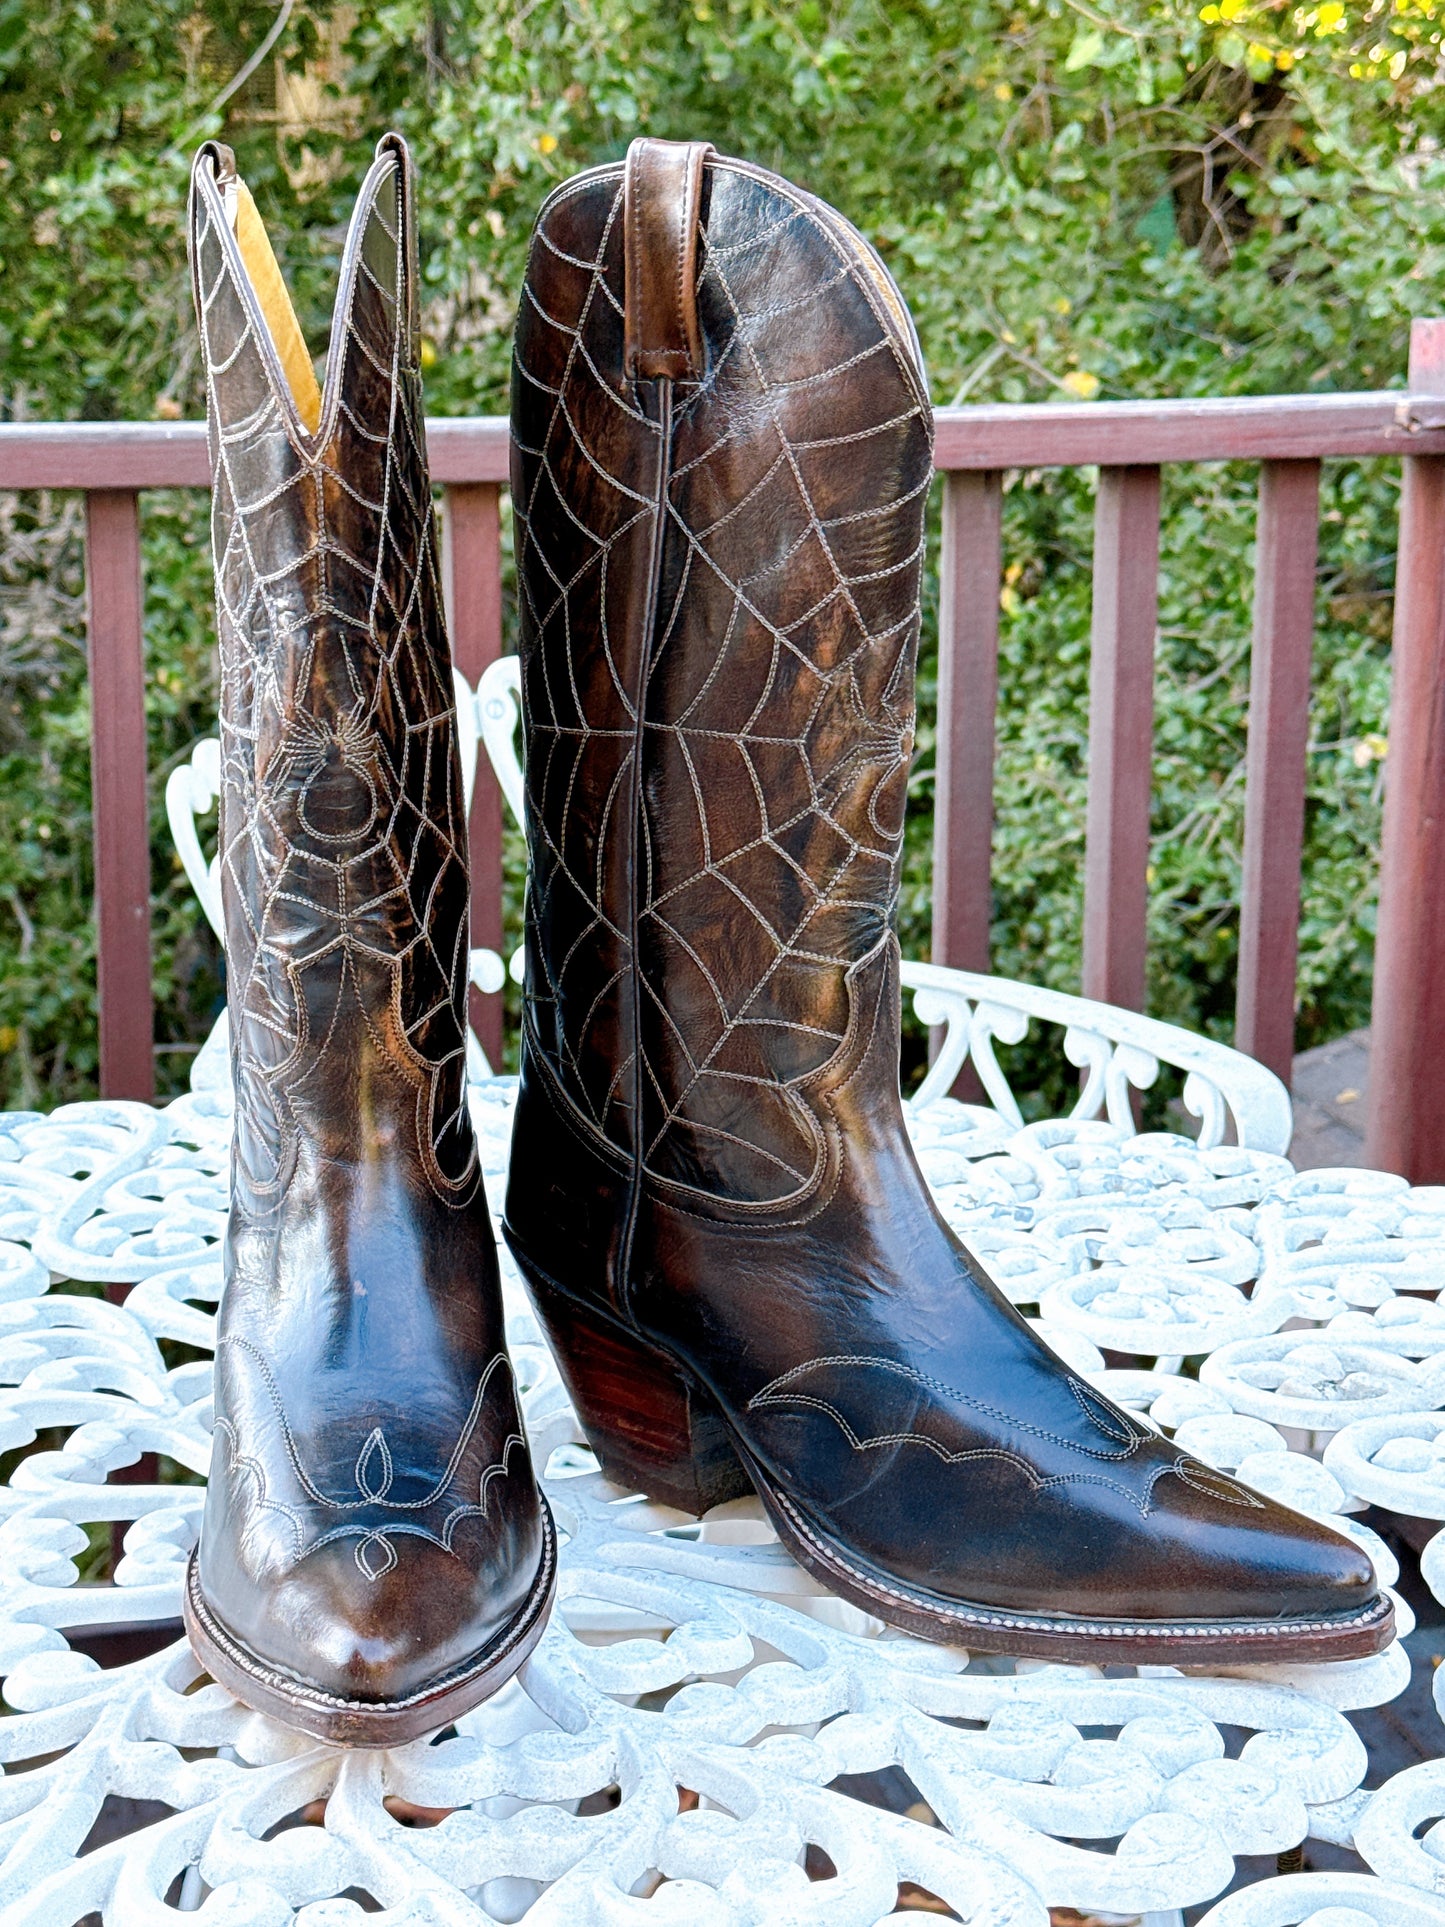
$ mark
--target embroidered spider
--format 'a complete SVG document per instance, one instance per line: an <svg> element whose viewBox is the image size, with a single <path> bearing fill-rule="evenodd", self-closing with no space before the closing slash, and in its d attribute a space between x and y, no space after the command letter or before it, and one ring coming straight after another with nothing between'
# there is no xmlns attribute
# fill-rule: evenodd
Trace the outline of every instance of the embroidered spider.
<svg viewBox="0 0 1445 1927"><path fill-rule="evenodd" d="M379 801L373 775L379 753L375 732L357 707L325 719L299 711L286 720L279 752L272 769L272 784L283 792L295 786L297 816L305 832L325 844L353 843L370 831L378 816Z"/></svg>

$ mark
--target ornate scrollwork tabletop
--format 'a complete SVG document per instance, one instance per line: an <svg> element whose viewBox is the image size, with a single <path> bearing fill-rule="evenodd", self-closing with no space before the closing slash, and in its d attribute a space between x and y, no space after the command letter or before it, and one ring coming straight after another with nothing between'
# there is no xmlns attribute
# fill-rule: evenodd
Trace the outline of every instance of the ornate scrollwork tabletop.
<svg viewBox="0 0 1445 1927"><path fill-rule="evenodd" d="M0 1117L0 1442L15 1466L0 1494L0 1661L8 1713L0 1722L0 1922L55 1927L98 1913L110 1927L150 1927L186 1910L237 1927L528 1921L547 1927L812 1923L864 1927L895 1918L908 1886L938 1897L973 1927L1047 1927L1050 1906L1100 1911L1165 1927L1227 1887L1237 1854L1282 1854L1310 1836L1355 1846L1373 1874L1281 1876L1235 1893L1208 1913L1209 1927L1445 1927L1445 1765L1417 1767L1366 1793L1366 1751L1345 1713L1392 1699L1410 1677L1405 1648L1337 1666L1245 1666L1218 1673L1017 1663L909 1641L827 1595L783 1554L751 1500L694 1521L611 1488L597 1472L515 1277L508 1274L509 1327L534 1445L565 1540L557 1615L523 1676L444 1735L385 1754L335 1752L267 1723L207 1681L173 1628L210 1450L210 1370L230 1123L223 1031L202 1052L190 1094L162 1110L111 1102ZM1126 1088L1104 1117L1026 1124L1006 1107L927 1101L911 1118L920 1158L948 1219L1078 1370L1204 1458L1361 1537L1388 1583L1397 1575L1383 1543L1350 1516L1366 1502L1445 1519L1445 1197L1376 1173L1296 1173L1276 1150L1221 1145L1222 1105L1212 1084L1194 1101L1207 1142L1131 1129ZM489 1190L501 1201L514 1087L498 1078L471 1088ZM161 1803L151 1824L82 1853L107 1796ZM1070 1052L1107 1095L1116 1076L1106 1037L1070 1031ZM161 1629L124 1662L99 1665L86 1641L146 1626ZM914 1803L903 1813L856 1797L879 1774ZM976 1041L1007 1034L997 1009L967 1005ZM1426 1578L1445 1586L1445 1559L1430 1547Z"/></svg>

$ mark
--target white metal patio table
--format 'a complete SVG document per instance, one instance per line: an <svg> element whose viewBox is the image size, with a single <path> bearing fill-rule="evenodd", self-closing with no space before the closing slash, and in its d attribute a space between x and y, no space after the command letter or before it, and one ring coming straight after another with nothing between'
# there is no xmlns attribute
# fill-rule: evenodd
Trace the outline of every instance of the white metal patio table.
<svg viewBox="0 0 1445 1927"><path fill-rule="evenodd" d="M1354 1845L1370 1873L1281 1875L1237 1892L1206 1914L1210 1927L1445 1927L1445 1764L1414 1767L1365 1792L1365 1749L1345 1713L1393 1698L1410 1677L1404 1646L1359 1663L1203 1671L1017 1663L909 1641L820 1590L780 1549L751 1501L695 1522L610 1487L597 1472L510 1267L509 1328L537 1460L565 1537L557 1614L524 1676L441 1737L384 1754L334 1752L254 1716L205 1679L179 1635L138 1661L103 1666L76 1646L89 1630L174 1622L203 1492L197 1483L109 1481L147 1453L203 1476L230 1121L223 1025L198 1059L191 1092L162 1109L105 1101L0 1118L0 1449L31 1448L0 1492L0 1763L0 1922L54 1927L98 1913L110 1927L147 1927L182 1912L237 1926L487 1922L874 1927L920 1888L976 1927L1046 1927L1052 1905L1171 1927L1230 1883L1235 1854L1284 1854L1308 1837ZM1294 1172L1280 1152L1290 1124L1282 1087L1236 1053L1144 1019L1020 986L910 966L918 1014L948 1025L940 1077L970 1054L992 1103L973 1107L930 1096L910 1114L917 1147L944 1214L1079 1371L1208 1460L1363 1537L1390 1582L1391 1554L1353 1515L1367 1502L1445 1520L1445 1194L1376 1172ZM995 1048L1048 1024L1085 1074L1075 1117L1025 1123ZM1184 1070L1200 1139L1135 1131L1129 1096L1165 1060ZM492 1203L500 1203L515 1085L499 1077L470 1088ZM169 1815L81 1854L107 1795L162 1803ZM112 1580L78 1584L77 1560L118 1521L124 1548ZM899 1813L858 1798L859 1778L894 1769L919 1803ZM1445 1539L1423 1556L1426 1580L1445 1589Z"/></svg>

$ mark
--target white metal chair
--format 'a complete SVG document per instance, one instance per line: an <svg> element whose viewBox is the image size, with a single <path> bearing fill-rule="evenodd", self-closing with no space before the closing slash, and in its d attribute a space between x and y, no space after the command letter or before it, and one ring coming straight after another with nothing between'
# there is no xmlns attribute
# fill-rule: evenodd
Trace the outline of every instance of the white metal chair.
<svg viewBox="0 0 1445 1927"><path fill-rule="evenodd" d="M474 693L460 672L455 672L458 715L458 742L466 801L470 809L480 746L485 746L490 765L514 822L523 822L523 775L516 743L521 718L519 670L515 656L499 658L485 670ZM524 975L525 945L519 945L510 959L510 976L520 985ZM502 989L499 958L496 982L478 987ZM479 955L496 956L491 952L473 952L474 964Z"/></svg>

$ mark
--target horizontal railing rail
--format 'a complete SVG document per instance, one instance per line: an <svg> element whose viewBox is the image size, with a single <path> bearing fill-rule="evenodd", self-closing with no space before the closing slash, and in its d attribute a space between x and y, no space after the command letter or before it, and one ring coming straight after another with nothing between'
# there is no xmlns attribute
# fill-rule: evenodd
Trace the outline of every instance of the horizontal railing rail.
<svg viewBox="0 0 1445 1927"><path fill-rule="evenodd" d="M979 972L988 968L1003 475L1012 470L1097 466L1082 989L1088 997L1142 1010L1144 998L1161 466L1235 460L1261 464L1235 1042L1288 1080L1293 1055L1320 462L1380 455L1404 459L1395 628L1395 664L1373 1028L1369 1156L1418 1180L1445 1179L1445 552L1445 321L1422 321L1414 326L1407 390L1360 394L977 406L936 412L936 461L943 479L938 744L932 961ZM75 489L85 492L102 1091L145 1098L153 1092L152 1022L139 491L209 484L203 422L0 424L0 489ZM444 567L455 664L474 683L502 649L501 494L509 468L505 419L430 420L432 478L443 488ZM495 785L477 784L472 807L473 943L502 948L502 819ZM487 1054L498 1062L502 1015L496 998L475 1013Z"/></svg>
<svg viewBox="0 0 1445 1927"><path fill-rule="evenodd" d="M1445 399L1386 390L1372 393L1077 403L983 404L935 411L935 461L942 472L1100 465L1445 454ZM0 426L0 489L206 486L210 481L204 422L11 423ZM504 484L508 476L508 426L505 417L433 418L428 421L429 457L435 483Z"/></svg>

